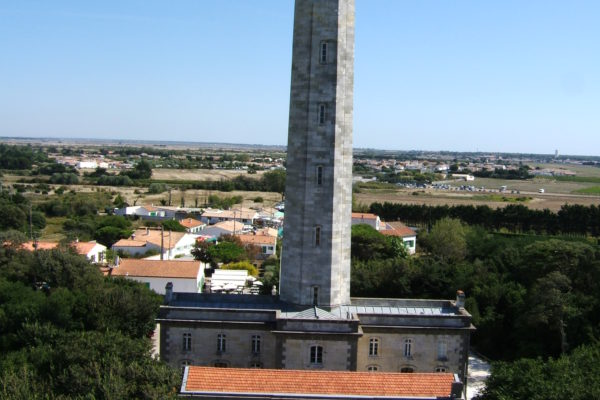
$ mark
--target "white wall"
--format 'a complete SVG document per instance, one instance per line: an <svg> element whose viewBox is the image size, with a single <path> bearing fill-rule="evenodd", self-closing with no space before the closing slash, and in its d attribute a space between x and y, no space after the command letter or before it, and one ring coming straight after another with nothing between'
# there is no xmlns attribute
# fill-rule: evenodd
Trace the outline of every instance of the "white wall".
<svg viewBox="0 0 600 400"><path fill-rule="evenodd" d="M198 279L186 278L166 278L142 277L126 276L126 278L149 284L149 288L160 294L165 294L165 287L168 282L173 282L173 292L178 292L199 293L203 289L199 287L200 283Z"/></svg>

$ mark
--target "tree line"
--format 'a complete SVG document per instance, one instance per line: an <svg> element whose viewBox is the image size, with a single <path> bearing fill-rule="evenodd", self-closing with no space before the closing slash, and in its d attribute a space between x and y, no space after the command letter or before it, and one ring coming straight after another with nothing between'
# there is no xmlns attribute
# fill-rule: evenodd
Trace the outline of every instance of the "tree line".
<svg viewBox="0 0 600 400"><path fill-rule="evenodd" d="M425 227L430 227L437 221L443 218L453 218L458 219L469 225L477 225L489 230L505 230L516 233L530 232L553 235L560 234L571 234L600 236L600 207L593 205L588 206L564 204L556 214L548 209L540 210L531 209L521 204L510 204L503 208L493 209L486 205L478 205L434 206L392 203L387 202L383 203L376 202L371 204L370 211L385 220L392 221L400 220L411 225Z"/></svg>

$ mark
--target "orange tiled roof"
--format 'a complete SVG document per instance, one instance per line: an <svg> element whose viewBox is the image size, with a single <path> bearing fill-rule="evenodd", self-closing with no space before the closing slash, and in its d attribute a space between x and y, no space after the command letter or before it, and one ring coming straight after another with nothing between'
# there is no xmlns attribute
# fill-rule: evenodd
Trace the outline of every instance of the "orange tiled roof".
<svg viewBox="0 0 600 400"><path fill-rule="evenodd" d="M89 242L76 242L72 244L74 247L76 252L79 254L83 255L87 255L97 244L94 240Z"/></svg>
<svg viewBox="0 0 600 400"><path fill-rule="evenodd" d="M139 228L134 232L135 236L132 240L137 241L148 242L156 246L161 247L161 229ZM163 247L166 249L174 248L179 241L185 236L186 232L175 232L165 231L162 233L163 237Z"/></svg>
<svg viewBox="0 0 600 400"><path fill-rule="evenodd" d="M112 245L112 247L145 247L147 243L144 241L135 240L127 239L121 239Z"/></svg>
<svg viewBox="0 0 600 400"><path fill-rule="evenodd" d="M386 224L390 226L394 229L380 230L380 233L391 236L398 236L403 237L412 236L416 236L416 232L412 229L403 224L402 222L397 221L388 223Z"/></svg>
<svg viewBox="0 0 600 400"><path fill-rule="evenodd" d="M37 250L49 250L57 248L59 244L58 242L50 242L38 241L37 244ZM21 249L30 251L34 251L34 242L30 241L26 242L21 245Z"/></svg>
<svg viewBox="0 0 600 400"><path fill-rule="evenodd" d="M118 267L113 268L111 275L116 276L147 277L182 278L196 278L201 265L199 261L183 261L163 260L121 259Z"/></svg>
<svg viewBox="0 0 600 400"><path fill-rule="evenodd" d="M291 370L219 368L192 366L187 368L187 378L184 382L183 392L224 393L252 393L322 395L413 397L450 397L454 376L450 373L401 373Z"/></svg>
<svg viewBox="0 0 600 400"><path fill-rule="evenodd" d="M262 235L245 234L243 235L239 235L237 236L243 244L266 245L276 245L277 238L272 236Z"/></svg>
<svg viewBox="0 0 600 400"><path fill-rule="evenodd" d="M194 228L200 226L205 225L204 223L195 219L189 218L185 218L187 219L180 220L179 223L183 226L187 228Z"/></svg>
<svg viewBox="0 0 600 400"><path fill-rule="evenodd" d="M352 216L352 218L355 219L377 219L377 215L370 213L354 213L353 211Z"/></svg>

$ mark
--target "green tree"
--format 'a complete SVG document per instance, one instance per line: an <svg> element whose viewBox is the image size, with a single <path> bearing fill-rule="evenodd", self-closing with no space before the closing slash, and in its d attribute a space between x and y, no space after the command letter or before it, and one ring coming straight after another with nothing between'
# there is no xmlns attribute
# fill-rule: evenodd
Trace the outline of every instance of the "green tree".
<svg viewBox="0 0 600 400"><path fill-rule="evenodd" d="M462 224L460 220L449 218L443 218L435 223L430 232L422 237L423 244L430 250L432 254L443 260L453 262L459 261L464 259L467 253L467 244L466 240L467 228Z"/></svg>
<svg viewBox="0 0 600 400"><path fill-rule="evenodd" d="M230 263L222 265L220 268L226 270L247 270L249 275L256 277L258 276L258 271L256 267L249 262L247 261L240 261L238 262Z"/></svg>
<svg viewBox="0 0 600 400"><path fill-rule="evenodd" d="M285 187L286 171L279 169L275 170L269 171L263 174L261 180L265 191L272 192L280 193L283 201L285 192Z"/></svg>

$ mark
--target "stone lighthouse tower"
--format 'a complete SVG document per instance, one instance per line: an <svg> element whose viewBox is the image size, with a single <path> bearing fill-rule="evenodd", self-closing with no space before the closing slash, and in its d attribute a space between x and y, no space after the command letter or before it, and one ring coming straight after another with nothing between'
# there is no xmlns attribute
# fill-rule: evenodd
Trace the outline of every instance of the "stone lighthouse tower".
<svg viewBox="0 0 600 400"><path fill-rule="evenodd" d="M328 309L341 305L350 304L350 249L351 215L354 34L354 0L296 0L295 10L287 166L285 217L281 272L280 298L287 302L303 306L315 306Z"/></svg>

